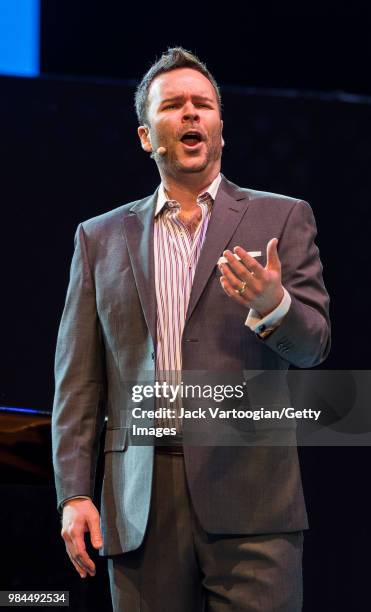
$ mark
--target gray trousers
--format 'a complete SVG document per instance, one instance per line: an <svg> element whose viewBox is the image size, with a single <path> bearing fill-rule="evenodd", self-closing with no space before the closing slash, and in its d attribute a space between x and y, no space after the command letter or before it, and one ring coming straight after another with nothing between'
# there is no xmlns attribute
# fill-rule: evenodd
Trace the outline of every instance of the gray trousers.
<svg viewBox="0 0 371 612"><path fill-rule="evenodd" d="M185 476L183 456L155 452L154 478L149 522L143 543L137 550L108 558L108 566L114 612L258 612L299 612L302 608L302 560L303 532L256 535L216 535L206 533L200 525L192 507Z"/></svg>

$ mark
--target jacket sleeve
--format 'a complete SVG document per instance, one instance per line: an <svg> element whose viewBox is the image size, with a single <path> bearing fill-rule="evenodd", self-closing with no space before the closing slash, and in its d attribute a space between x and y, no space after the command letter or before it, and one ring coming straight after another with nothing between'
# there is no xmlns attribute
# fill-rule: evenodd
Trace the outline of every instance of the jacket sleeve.
<svg viewBox="0 0 371 612"><path fill-rule="evenodd" d="M323 282L322 267L315 239L317 233L315 220L310 205L303 201L297 201L291 210L279 240L278 251L282 266L282 283L291 296L291 305L289 310L279 327L262 341L290 363L295 366L305 368L317 365L325 359L330 349L329 297Z"/></svg>
<svg viewBox="0 0 371 612"><path fill-rule="evenodd" d="M80 495L93 497L96 468L100 436L104 422L105 377L104 350L96 306L95 289L87 253L85 233L80 223L75 236L75 249L71 265L70 280L58 335L55 360L55 393L52 418L52 434L53 460L58 506L59 510L63 501L68 498Z"/></svg>

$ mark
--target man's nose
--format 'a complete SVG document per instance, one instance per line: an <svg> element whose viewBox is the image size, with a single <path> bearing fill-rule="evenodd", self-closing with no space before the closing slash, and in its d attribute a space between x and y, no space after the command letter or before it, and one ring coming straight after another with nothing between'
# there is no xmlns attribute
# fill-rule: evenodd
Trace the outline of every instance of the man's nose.
<svg viewBox="0 0 371 612"><path fill-rule="evenodd" d="M183 112L183 120L186 121L192 120L194 121L199 120L199 113L197 108L192 104L188 104L184 107Z"/></svg>

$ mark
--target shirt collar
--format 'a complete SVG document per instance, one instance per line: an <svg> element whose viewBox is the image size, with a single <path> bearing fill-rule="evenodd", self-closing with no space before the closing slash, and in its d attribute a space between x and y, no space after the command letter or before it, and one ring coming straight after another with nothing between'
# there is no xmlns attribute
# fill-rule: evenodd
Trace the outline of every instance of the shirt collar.
<svg viewBox="0 0 371 612"><path fill-rule="evenodd" d="M212 199L214 201L216 197L217 193L222 177L220 172L206 190L199 194L197 200L201 196L207 193ZM169 200L168 195L167 197L162 181L158 190L157 201L156 205L155 216L162 210L165 205Z"/></svg>

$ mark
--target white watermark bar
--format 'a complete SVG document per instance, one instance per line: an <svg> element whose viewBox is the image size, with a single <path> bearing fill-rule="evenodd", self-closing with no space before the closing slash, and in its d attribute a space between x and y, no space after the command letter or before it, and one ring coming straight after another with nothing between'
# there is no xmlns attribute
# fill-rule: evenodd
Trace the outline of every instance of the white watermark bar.
<svg viewBox="0 0 371 612"><path fill-rule="evenodd" d="M312 370L258 370L157 372L147 372L131 377L129 372L122 383L125 387L126 404L118 416L108 414L107 433L126 440L122 448L132 445L144 446L174 443L193 446L362 446L371 445L371 370Z"/></svg>

